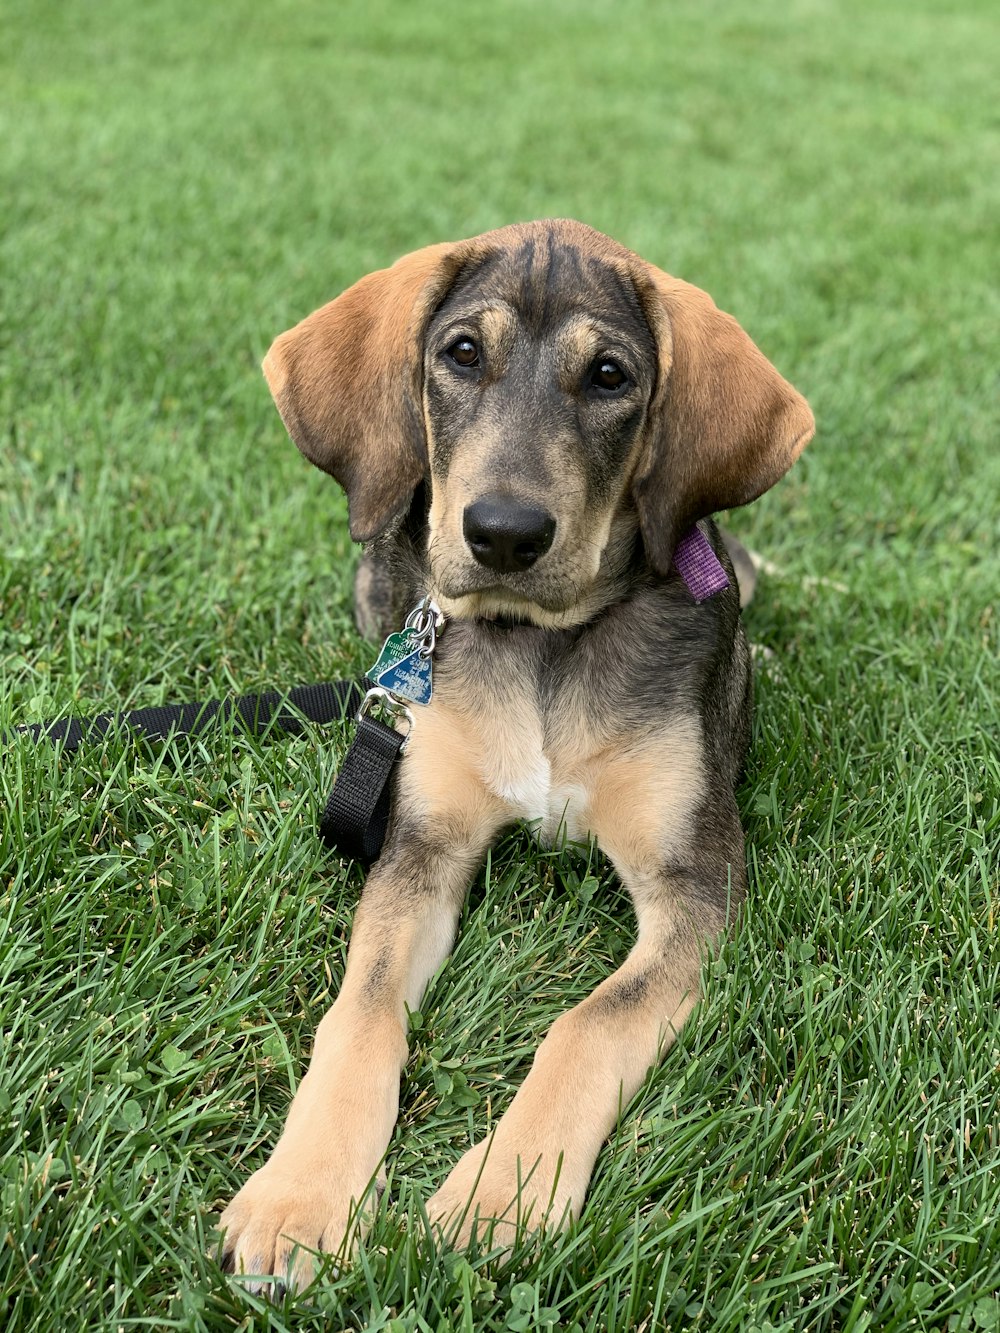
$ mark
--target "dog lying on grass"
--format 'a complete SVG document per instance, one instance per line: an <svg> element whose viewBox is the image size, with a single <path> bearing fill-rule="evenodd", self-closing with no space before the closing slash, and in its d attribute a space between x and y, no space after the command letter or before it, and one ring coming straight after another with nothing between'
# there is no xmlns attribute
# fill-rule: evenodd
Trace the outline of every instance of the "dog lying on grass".
<svg viewBox="0 0 1000 1333"><path fill-rule="evenodd" d="M542 839L594 837L622 878L638 915L638 941L621 967L553 1025L495 1132L464 1154L428 1204L429 1215L457 1245L486 1229L503 1244L518 1225L556 1227L579 1214L596 1157L619 1114L696 1005L703 947L725 928L746 892L743 835L734 795L750 736L752 678L732 564L710 514L752 501L783 476L815 431L809 406L705 293L660 271L579 222L546 221L507 227L461 243L429 246L362 280L274 342L263 368L288 432L303 453L346 488L352 538L368 545L358 578L358 619L368 632L392 630L421 598L433 596L447 623L435 649L433 698L417 712L396 782L389 833L357 907L343 986L317 1032L314 1052L274 1151L220 1218L226 1269L303 1286L313 1277L313 1251L346 1251L370 1191L379 1189L407 1052L406 1015L450 950L464 896L489 845L512 821L530 820Z"/></svg>

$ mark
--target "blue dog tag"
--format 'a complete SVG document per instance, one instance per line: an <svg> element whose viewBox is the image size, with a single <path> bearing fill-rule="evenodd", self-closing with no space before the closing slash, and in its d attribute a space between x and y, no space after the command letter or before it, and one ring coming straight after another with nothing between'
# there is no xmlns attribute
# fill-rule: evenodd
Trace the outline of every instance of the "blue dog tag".
<svg viewBox="0 0 1000 1333"><path fill-rule="evenodd" d="M411 702L424 705L430 702L432 695L432 663L429 655L425 656L417 651L385 667L380 673L372 677L380 687Z"/></svg>

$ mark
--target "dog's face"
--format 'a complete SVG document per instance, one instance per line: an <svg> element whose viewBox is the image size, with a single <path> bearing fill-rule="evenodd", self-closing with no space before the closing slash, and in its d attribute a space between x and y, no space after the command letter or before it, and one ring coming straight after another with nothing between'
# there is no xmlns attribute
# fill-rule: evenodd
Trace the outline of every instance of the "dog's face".
<svg viewBox="0 0 1000 1333"><path fill-rule="evenodd" d="M509 613L551 625L580 619L601 568L615 518L634 535L638 521L626 495L657 374L656 343L630 279L607 262L563 243L544 245L529 237L518 246L499 250L461 274L428 324L423 346L423 395L431 490L428 555L434 591L449 615L477 616Z"/></svg>
<svg viewBox="0 0 1000 1333"><path fill-rule="evenodd" d="M369 541L403 519L421 482L429 487L428 559L430 588L451 616L513 614L543 625L570 625L591 615L609 550L641 534L650 565L665 575L678 539L700 516L752 500L781 476L813 434L807 403L781 378L736 323L697 289L670 277L579 222L543 222L508 227L465 242L428 247L363 280L276 341L264 362L265 374L290 433L306 456L340 480L348 494L352 536Z"/></svg>

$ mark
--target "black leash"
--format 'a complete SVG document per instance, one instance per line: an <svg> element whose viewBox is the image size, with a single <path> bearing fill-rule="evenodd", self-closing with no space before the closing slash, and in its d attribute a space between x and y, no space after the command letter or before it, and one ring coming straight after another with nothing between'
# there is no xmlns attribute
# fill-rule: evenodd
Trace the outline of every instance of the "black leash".
<svg viewBox="0 0 1000 1333"><path fill-rule="evenodd" d="M320 724L357 718L356 733L318 824L321 840L347 857L369 864L380 855L389 821L393 776L415 718L406 703L428 704L432 693L433 656L437 633L444 627L444 616L428 595L407 616L403 629L389 636L368 675L358 680L294 687L285 694L269 692L234 699L148 708L121 714L104 714L88 719L63 719L19 727L14 733L62 744L63 750L74 751L84 743L127 730L148 741L180 734L200 734L229 719L244 733L265 739L275 733L301 734L304 720ZM407 728L403 732L374 716L378 711L393 724L406 720Z"/></svg>
<svg viewBox="0 0 1000 1333"><path fill-rule="evenodd" d="M387 829L390 812L393 774L406 737L373 717L363 715L358 719L355 737L347 753L319 822L320 836L329 848L369 866L380 854Z"/></svg>
<svg viewBox="0 0 1000 1333"><path fill-rule="evenodd" d="M17 727L13 734L25 734L35 741L61 742L64 750L74 751L86 742L97 742L107 734L128 730L145 739L160 740L179 734L201 734L231 719L238 728L250 736L263 737L272 732L299 735L305 729L302 719L319 724L342 721L358 709L369 686L366 678L359 681L328 682L291 688L285 693L273 691L231 699L152 707L121 714L106 713L88 719L68 718Z"/></svg>
<svg viewBox="0 0 1000 1333"><path fill-rule="evenodd" d="M153 707L121 714L107 713L87 719L67 718L17 727L12 734L61 744L64 751L76 751L84 743L100 741L104 736L128 731L145 740L159 740L182 734L200 735L229 720L247 735L267 739L276 734L301 735L307 722L322 725L349 720L360 709L371 689L371 682L363 677L357 681L328 682L291 688L285 693L273 691L232 699ZM368 865L380 854L388 823L394 769L407 736L379 721L366 708L358 718L356 733L320 819L319 834L328 847Z"/></svg>

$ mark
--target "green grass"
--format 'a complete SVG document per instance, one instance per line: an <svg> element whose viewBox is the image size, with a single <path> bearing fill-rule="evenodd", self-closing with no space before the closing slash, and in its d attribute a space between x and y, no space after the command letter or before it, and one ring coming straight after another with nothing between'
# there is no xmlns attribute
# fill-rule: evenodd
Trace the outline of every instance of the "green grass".
<svg viewBox="0 0 1000 1333"><path fill-rule="evenodd" d="M998 677L1000 458L996 396L999 30L991 3L930 0L494 4L476 9L396 3L21 3L5 6L0 66L0 725L351 675L367 653L351 630L351 554L341 496L289 444L256 367L271 337L367 270L421 244L539 215L577 215L714 293L814 405L820 434L787 481L731 525L774 564L747 618L752 639L771 650L759 679L755 746L742 793L753 887L744 923L706 968L707 997L694 1021L621 1118L575 1231L497 1262L481 1255L434 1258L420 1203L503 1109L554 1015L599 981L630 946L629 903L602 861L544 855L520 832L503 840L471 895L453 960L433 983L415 1032L385 1201L357 1266L273 1310L234 1289L207 1255L212 1218L271 1144L342 966L360 876L320 852L313 820L345 742L340 730L263 746L224 734L151 752L116 740L67 758L19 740L0 755L0 1317L10 1329L432 1328L985 1329L1000 1328L1000 791Z"/></svg>

